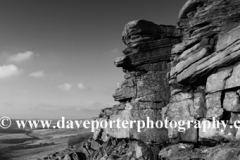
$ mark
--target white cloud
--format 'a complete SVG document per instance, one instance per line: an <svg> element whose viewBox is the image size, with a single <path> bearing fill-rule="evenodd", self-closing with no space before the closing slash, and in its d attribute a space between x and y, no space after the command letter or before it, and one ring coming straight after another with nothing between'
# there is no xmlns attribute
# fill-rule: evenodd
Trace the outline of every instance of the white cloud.
<svg viewBox="0 0 240 160"><path fill-rule="evenodd" d="M10 64L12 65L8 65L0 66L0 78L7 78L13 76L15 76L21 73L23 71L19 69L16 67L17 66Z"/></svg>
<svg viewBox="0 0 240 160"><path fill-rule="evenodd" d="M81 90L88 90L88 88L82 83L78 83L78 88Z"/></svg>
<svg viewBox="0 0 240 160"><path fill-rule="evenodd" d="M8 61L13 62L20 62L25 61L31 59L34 54L34 53L30 51L26 51L26 52L14 54L15 55L10 55L8 59Z"/></svg>
<svg viewBox="0 0 240 160"><path fill-rule="evenodd" d="M64 84L58 86L58 88L63 89L61 90L67 91L71 90L72 86L72 85L68 83L64 83Z"/></svg>
<svg viewBox="0 0 240 160"><path fill-rule="evenodd" d="M37 71L35 72L34 72L29 75L30 77L39 78L43 77L47 74L44 73L44 71Z"/></svg>

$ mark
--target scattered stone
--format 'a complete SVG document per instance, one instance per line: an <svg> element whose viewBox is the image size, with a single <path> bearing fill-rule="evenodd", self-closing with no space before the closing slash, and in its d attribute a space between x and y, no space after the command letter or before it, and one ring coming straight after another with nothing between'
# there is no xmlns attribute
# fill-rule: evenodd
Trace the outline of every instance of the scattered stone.
<svg viewBox="0 0 240 160"><path fill-rule="evenodd" d="M223 104L223 108L227 111L234 112L240 112L240 107L239 96L236 92L230 91L232 92L226 92L225 95Z"/></svg>
<svg viewBox="0 0 240 160"><path fill-rule="evenodd" d="M206 105L207 111L206 116L207 118L211 118L215 117L216 119L220 119L222 117L223 113L223 109L221 103L221 99L222 93L220 92L215 92L217 93L209 94L206 96Z"/></svg>

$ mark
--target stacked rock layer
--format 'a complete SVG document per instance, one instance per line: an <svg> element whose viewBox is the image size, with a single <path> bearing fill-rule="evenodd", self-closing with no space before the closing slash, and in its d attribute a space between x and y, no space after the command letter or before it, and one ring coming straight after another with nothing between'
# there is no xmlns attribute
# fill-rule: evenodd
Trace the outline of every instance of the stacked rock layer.
<svg viewBox="0 0 240 160"><path fill-rule="evenodd" d="M74 153L81 153L82 159L101 160L112 160L114 159L123 160L127 159L132 160L191 160L195 159L202 160L235 160L240 159L240 130L233 125L240 119L240 0L188 0L179 13L178 27L165 25L158 25L148 21L140 20L129 22L125 27L122 35L122 39L126 47L123 52L123 56L117 58L114 63L117 67L121 67L125 73L124 80L114 93L113 98L120 103L110 108L103 109L97 119L99 122L106 121L136 121L138 120L146 122L148 116L151 121L155 122L159 120L171 122L174 121L178 122L183 121L187 122L184 133L177 128L148 128L146 125L139 133L135 122L132 127L122 128L115 124L110 128L100 128L94 132L93 137L75 146ZM213 120L223 120L227 125L220 124L218 127L204 128L202 124L207 122L214 126L216 122ZM199 126L195 127L197 119L200 122ZM226 145L220 143L232 141Z"/></svg>
<svg viewBox="0 0 240 160"><path fill-rule="evenodd" d="M172 58L171 69L169 76L169 81L171 88L171 98L166 110L165 115L170 120L195 120L207 121L211 123L215 123L213 119L226 121L227 127L212 128L205 132L202 126L199 130L191 128L191 132L181 133L175 130L170 131L171 138L175 138L184 141L197 143L207 140L214 140L219 141L223 139L228 140L240 140L240 131L232 125L240 118L240 103L239 99L240 79L240 44L240 12L239 8L240 4L240 0L189 0L183 7L179 15L179 27L183 34L182 42L174 46L171 54ZM183 140L181 135L185 135Z"/></svg>
<svg viewBox="0 0 240 160"><path fill-rule="evenodd" d="M79 159L100 160L110 160L114 159L123 160L127 159L152 160L158 159L158 154L162 147L167 144L169 140L168 135L168 129L163 127L156 127L155 122L164 120L163 110L169 102L170 96L170 88L168 84L168 80L167 75L170 70L171 52L173 45L181 42L181 35L179 31L175 26L165 25L160 25L144 20L135 20L126 25L122 34L122 40L126 47L123 51L123 56L117 58L114 62L115 65L122 68L124 73L124 80L118 87L113 95L114 99L120 103L110 108L106 108L102 110L98 118L96 119L99 123L106 124L105 122L109 122L112 126L105 127L96 129L92 137L71 148L66 150L67 154L61 157L66 160L76 159L70 157L78 157ZM146 125L148 119L150 126L143 126L139 132L136 121L143 121ZM128 124L126 128L121 125L123 121L134 122L132 125ZM118 126L117 121L119 121L120 126Z"/></svg>
<svg viewBox="0 0 240 160"><path fill-rule="evenodd" d="M128 23L125 27L122 35L122 39L126 47L123 52L123 56L116 59L114 63L118 67L122 67L125 74L124 80L116 90L113 96L115 100L120 102L112 108L103 109L98 120L99 122L107 120L113 122L119 120L122 122L126 120L129 121L136 121L140 120L146 122L148 117L150 121L155 122L162 119L162 109L168 104L170 96L170 90L166 74L170 71L170 64L171 50L174 44L180 43L180 38L178 30L174 26L158 25L148 21L142 20L137 20ZM115 124L114 123L112 128L102 128L94 133L93 139L105 143L111 138L135 140L144 144L149 147L147 144L152 143L159 145L168 141L168 134L166 128L149 128L146 126L139 132L137 127L137 123L133 123L133 125L126 128L120 127ZM144 155L144 152L141 151L139 155L136 155L137 159ZM156 146L156 154L158 154L160 148Z"/></svg>

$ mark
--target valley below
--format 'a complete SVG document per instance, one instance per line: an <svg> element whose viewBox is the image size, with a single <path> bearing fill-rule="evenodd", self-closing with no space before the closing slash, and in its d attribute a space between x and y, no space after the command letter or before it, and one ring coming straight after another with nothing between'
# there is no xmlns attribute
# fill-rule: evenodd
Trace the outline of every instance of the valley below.
<svg viewBox="0 0 240 160"><path fill-rule="evenodd" d="M84 139L88 137L91 133L90 129L86 129L82 128L78 129L40 129L42 128L34 129L16 129L16 125L12 125L10 129L4 130L0 130L0 160L36 160L41 159L47 155L51 154L53 151L60 152L67 148L69 144L69 141L72 137L74 140L79 139Z"/></svg>

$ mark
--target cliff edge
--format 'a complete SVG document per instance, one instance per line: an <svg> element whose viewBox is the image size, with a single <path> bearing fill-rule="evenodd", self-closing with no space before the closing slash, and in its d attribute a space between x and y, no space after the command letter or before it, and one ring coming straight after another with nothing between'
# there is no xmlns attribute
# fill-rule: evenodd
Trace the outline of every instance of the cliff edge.
<svg viewBox="0 0 240 160"><path fill-rule="evenodd" d="M112 128L100 128L94 133L93 137L83 142L78 145L74 146L74 155L79 158L76 153L81 154L81 159L100 160L112 160L114 159L123 160L127 159L134 160L235 160L240 159L240 130L232 125L240 119L240 22L240 0L188 0L181 10L178 17L178 26L160 25L144 20L136 20L128 23L124 28L122 35L122 40L126 47L123 51L123 55L115 60L114 65L123 69L125 79L116 90L112 97L120 104L102 110L97 121L138 120L146 122L148 117L152 122L161 121L192 121L190 129L186 127L185 132L181 132L176 128L143 128L139 133L135 123L132 128L118 128L115 123ZM226 121L226 125L218 128L207 128L201 127L202 123L208 122L211 124L215 123L213 119ZM201 121L199 128L194 128L195 120ZM63 160L71 160L73 156L66 154Z"/></svg>

